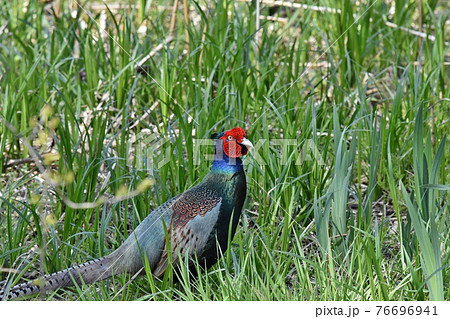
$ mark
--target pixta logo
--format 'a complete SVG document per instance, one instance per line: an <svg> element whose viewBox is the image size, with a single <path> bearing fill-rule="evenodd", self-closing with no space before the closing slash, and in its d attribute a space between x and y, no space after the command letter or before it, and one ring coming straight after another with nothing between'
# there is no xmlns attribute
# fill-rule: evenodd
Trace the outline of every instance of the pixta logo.
<svg viewBox="0 0 450 319"><path fill-rule="evenodd" d="M250 149L245 161L246 163L253 162L253 164L264 167L267 163L275 157L280 165L301 165L306 161L314 161L319 165L325 165L319 149L315 144L313 139L300 140L294 139L260 139L253 142L254 146ZM171 138L163 136L159 134L153 133L148 130L142 130L133 140L129 141L130 145L129 150L135 149L134 154L130 154L128 161L135 169L151 172L158 170L171 161L172 155L179 151ZM217 140L209 139L193 139L193 152L186 155L193 156L193 164L198 166L205 162L212 162L215 158L215 148ZM269 158L267 158L267 154L274 154Z"/></svg>

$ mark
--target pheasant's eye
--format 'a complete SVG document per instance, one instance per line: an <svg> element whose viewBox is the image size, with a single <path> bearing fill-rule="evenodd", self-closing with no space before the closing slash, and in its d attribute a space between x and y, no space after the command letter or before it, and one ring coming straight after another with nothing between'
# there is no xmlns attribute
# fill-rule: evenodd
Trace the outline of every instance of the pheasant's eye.
<svg viewBox="0 0 450 319"><path fill-rule="evenodd" d="M230 134L227 138L227 139L231 141L233 138Z"/></svg>

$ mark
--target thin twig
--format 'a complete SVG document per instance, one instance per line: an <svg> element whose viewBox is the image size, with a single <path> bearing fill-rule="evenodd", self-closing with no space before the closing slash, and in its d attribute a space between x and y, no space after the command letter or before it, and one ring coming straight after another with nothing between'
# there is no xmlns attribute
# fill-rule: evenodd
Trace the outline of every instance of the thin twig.
<svg viewBox="0 0 450 319"><path fill-rule="evenodd" d="M12 268L0 268L0 272L11 273L19 273L21 272L17 270Z"/></svg>
<svg viewBox="0 0 450 319"><path fill-rule="evenodd" d="M7 168L19 166L23 164L33 163L35 161L32 158L28 157L23 159L13 160L5 164L5 168Z"/></svg>
<svg viewBox="0 0 450 319"><path fill-rule="evenodd" d="M156 55L156 53L163 49L165 45L169 43L173 40L173 36L171 35L169 35L163 42L159 44L148 54L139 61L135 66L135 70L139 71L144 70L143 65L152 57Z"/></svg>
<svg viewBox="0 0 450 319"><path fill-rule="evenodd" d="M189 9L187 0L183 0L184 19L186 24L185 33L186 39L187 51L190 52L190 44L189 33L188 28L190 24L189 13Z"/></svg>
<svg viewBox="0 0 450 319"><path fill-rule="evenodd" d="M174 31L176 23L176 17L178 6L178 0L174 0L174 5L172 9L172 13L171 18L169 30L169 36L173 36Z"/></svg>
<svg viewBox="0 0 450 319"><path fill-rule="evenodd" d="M266 5L271 7L276 6L280 6L290 8L309 10L314 11L318 11L322 13L327 13L340 14L342 10L323 6L318 6L295 3L284 1L267 1L261 0L263 5ZM384 21L386 26L392 28L397 28L410 34L417 36L421 38L425 38L433 42L436 41L436 37L433 35L429 35L424 32L420 30L419 31L401 26L399 26L394 23L388 21ZM288 19L282 19L269 17L265 17L265 19L270 20L275 20L281 22L288 22ZM252 0L240 0L246 2L252 2ZM450 45L449 42L445 42L446 47ZM418 28L422 29L421 22ZM353 17L358 17L355 13Z"/></svg>
<svg viewBox="0 0 450 319"><path fill-rule="evenodd" d="M308 5L299 3L284 1L267 1L261 0L261 4L269 6L278 6L290 8L301 9L305 9L314 11L318 11L322 13L340 13L341 11L342 10L323 6ZM254 0L242 0L240 1L247 2L251 2Z"/></svg>
<svg viewBox="0 0 450 319"><path fill-rule="evenodd" d="M208 25L207 20L205 23L203 30L201 41L201 47L199 59L199 67L201 67L203 55L204 49L204 44L206 40L207 29ZM211 4L211 0L210 0L207 6L206 11L206 20L210 17L209 16Z"/></svg>
<svg viewBox="0 0 450 319"><path fill-rule="evenodd" d="M436 38L434 35L428 34L412 29L407 28L402 26L398 26L397 24L387 21L385 21L385 25L392 28L397 28L410 34L423 38L427 39L433 42L437 41L436 40ZM445 42L445 45L448 46L450 45L450 42Z"/></svg>

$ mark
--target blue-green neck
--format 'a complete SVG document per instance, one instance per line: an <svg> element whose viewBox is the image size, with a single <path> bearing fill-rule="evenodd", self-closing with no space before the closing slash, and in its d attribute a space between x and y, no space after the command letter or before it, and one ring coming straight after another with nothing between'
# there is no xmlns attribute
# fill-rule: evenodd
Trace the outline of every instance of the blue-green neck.
<svg viewBox="0 0 450 319"><path fill-rule="evenodd" d="M211 172L215 172L227 174L234 174L234 173L243 171L243 167L242 160L239 158L230 158L226 155L222 153L221 155L216 155L212 165Z"/></svg>

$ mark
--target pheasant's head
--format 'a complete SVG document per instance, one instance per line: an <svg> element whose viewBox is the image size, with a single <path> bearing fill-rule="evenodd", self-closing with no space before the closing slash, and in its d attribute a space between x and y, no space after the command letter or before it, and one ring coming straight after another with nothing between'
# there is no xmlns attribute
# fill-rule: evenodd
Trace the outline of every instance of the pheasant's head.
<svg viewBox="0 0 450 319"><path fill-rule="evenodd" d="M238 158L248 153L248 149L254 145L246 138L246 134L244 130L238 126L227 131L221 133L216 135L211 136L214 138L218 138L223 144L223 152L230 158Z"/></svg>

